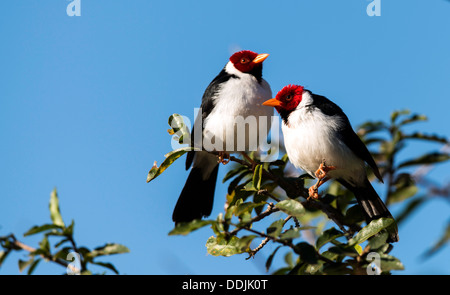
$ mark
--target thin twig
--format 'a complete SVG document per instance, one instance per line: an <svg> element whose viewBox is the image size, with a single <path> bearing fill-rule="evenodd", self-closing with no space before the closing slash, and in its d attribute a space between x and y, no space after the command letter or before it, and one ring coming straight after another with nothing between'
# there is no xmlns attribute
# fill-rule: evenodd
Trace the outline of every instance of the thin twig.
<svg viewBox="0 0 450 295"><path fill-rule="evenodd" d="M231 235L235 235L241 230L245 228L249 225L253 224L255 222L259 221L264 218L270 215L275 212L279 211L279 209L274 207L274 204L269 202L268 207L265 211L258 215L254 217L243 225L239 225L232 231L227 234Z"/></svg>
<svg viewBox="0 0 450 295"><path fill-rule="evenodd" d="M270 240L269 237L266 237L255 249L250 251L249 255L250 256L245 259L250 259L250 258L255 256L259 250L261 250L269 241ZM293 216L290 215L286 217L283 223L283 227Z"/></svg>
<svg viewBox="0 0 450 295"><path fill-rule="evenodd" d="M267 237L258 245L259 246L249 252L249 256L245 259L247 260L255 256L257 252L263 248L269 241L269 237L268 239Z"/></svg>

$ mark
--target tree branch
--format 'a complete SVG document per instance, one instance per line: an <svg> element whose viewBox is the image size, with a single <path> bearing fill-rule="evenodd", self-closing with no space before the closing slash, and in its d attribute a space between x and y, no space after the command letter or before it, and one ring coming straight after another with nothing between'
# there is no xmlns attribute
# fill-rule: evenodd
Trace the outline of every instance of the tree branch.
<svg viewBox="0 0 450 295"><path fill-rule="evenodd" d="M279 209L274 207L274 204L269 202L268 207L265 211L258 215L254 217L243 225L236 225L236 228L232 231L227 234L232 235L236 235L240 230L248 228L247 227L247 226L252 224L255 222L259 221L275 212L279 211Z"/></svg>
<svg viewBox="0 0 450 295"><path fill-rule="evenodd" d="M51 255L46 255L41 253L39 256L47 260L51 261L64 267L67 268L71 269L74 273L81 271L69 263L61 259L56 258ZM12 245L22 250L29 252L30 254L35 252L38 250L17 240L13 233L8 236L10 239L11 245ZM13 249L15 248L9 247L9 249Z"/></svg>
<svg viewBox="0 0 450 295"><path fill-rule="evenodd" d="M246 258L247 260L256 255L258 251L262 249L269 241L270 239L269 237L265 237L265 239L260 243L261 244L249 253L249 257ZM293 217L290 215L286 217L283 223L283 226Z"/></svg>
<svg viewBox="0 0 450 295"><path fill-rule="evenodd" d="M269 171L262 169L263 175L277 183L277 184L287 192L294 192L295 195L300 196L306 198L307 200L301 203L306 208L312 208L317 209L321 211L326 214L328 218L332 220L341 230L351 236L355 231L361 230L361 227L355 224L346 224L344 220L342 213L330 205L324 203L319 200L309 200L307 199L308 197L307 190L296 187L287 181L283 178L278 177ZM230 155L230 161L232 161L248 167L252 172L254 168L253 164ZM261 190L257 193L266 195L278 202L281 201L274 196L266 190ZM345 228L344 225L348 226L350 229L350 231Z"/></svg>

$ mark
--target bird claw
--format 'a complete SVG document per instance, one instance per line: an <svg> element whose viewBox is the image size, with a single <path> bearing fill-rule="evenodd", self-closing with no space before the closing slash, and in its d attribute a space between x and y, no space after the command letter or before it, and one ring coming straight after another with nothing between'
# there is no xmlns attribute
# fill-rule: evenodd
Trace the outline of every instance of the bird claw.
<svg viewBox="0 0 450 295"><path fill-rule="evenodd" d="M309 191L309 198L308 196L307 200L314 199L318 199L320 197L318 191L318 187L317 189L315 184L314 186L311 186L308 191Z"/></svg>
<svg viewBox="0 0 450 295"><path fill-rule="evenodd" d="M334 170L337 168L334 166L327 166L325 162L325 160L323 160L315 174L318 180L315 185L311 186L308 191L309 191L309 195L308 200L312 198L313 199L318 199L320 196L318 192L319 187L330 179L327 174L330 170Z"/></svg>
<svg viewBox="0 0 450 295"><path fill-rule="evenodd" d="M336 167L334 166L327 166L325 162L325 160L323 160L318 169L315 173L315 175L318 179L322 179L326 177L328 172L336 169Z"/></svg>
<svg viewBox="0 0 450 295"><path fill-rule="evenodd" d="M224 152L219 152L218 159L218 163L222 163L224 165L228 164L230 161L230 155L228 153Z"/></svg>

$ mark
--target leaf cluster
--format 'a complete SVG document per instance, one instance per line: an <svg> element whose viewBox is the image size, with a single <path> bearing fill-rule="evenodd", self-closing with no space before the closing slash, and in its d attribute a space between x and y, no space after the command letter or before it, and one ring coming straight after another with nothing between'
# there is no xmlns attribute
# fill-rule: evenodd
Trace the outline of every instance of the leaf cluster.
<svg viewBox="0 0 450 295"><path fill-rule="evenodd" d="M214 233L206 242L206 253L215 256L230 256L240 254L248 254L247 259L254 256L269 242L277 245L267 259L265 269L269 270L277 253L284 247L286 253L284 259L286 266L274 271L273 274L368 274L373 267L374 254L378 259L378 273L387 274L394 270L403 270L404 266L400 260L389 254L393 246L387 242L388 230L395 221L389 218L381 218L363 226L364 216L353 195L336 182L330 182L323 192L319 200L308 199L308 186L312 185L309 175L291 177L287 167L288 159L286 154L274 162L259 162L257 153L251 153L243 158L230 157L230 169L223 179L223 183L228 182L225 210L214 219L200 220L179 224L168 234L173 235L186 235L195 230L208 226ZM399 155L408 144L412 144L418 140L448 146L448 140L435 134L405 131L410 124L426 120L425 116L403 111L394 111L388 122L376 121L368 121L360 126L358 133L372 153L386 184L386 201L388 205L396 203L404 205L396 219L399 224L412 214L420 205L429 200L430 190L424 190L422 181L413 170L448 161L450 157L445 150L428 152L406 160L399 160ZM191 149L181 148L168 154L161 167L154 167L150 170L148 179L153 180L158 174L159 169L167 169L174 160ZM443 236L428 253L434 253L448 243L448 227ZM368 170L369 179L375 179L374 175ZM188 136L187 132L179 137ZM441 196L448 198L448 193Z"/></svg>
<svg viewBox="0 0 450 295"><path fill-rule="evenodd" d="M23 260L19 259L18 264L20 273L27 269L27 274L32 274L41 261L52 262L67 268L71 273L86 274L92 274L88 267L89 264L97 265L118 274L120 274L113 264L106 262L98 261L97 258L103 256L130 252L128 248L120 244L110 243L97 247L92 250L83 246L79 247L75 241L74 236L74 228L75 224L73 219L69 225L65 224L62 217L59 206L59 198L55 188L50 195L49 207L51 222L46 224L34 226L24 233L24 237L41 234L42 238L39 243L39 247L34 248L23 243L16 238L14 234L0 237L0 245L3 250L0 253L0 268L7 256L14 251L23 251L27 252L27 258ZM80 267L79 269L75 267L69 254L73 252L77 253L80 259L79 263Z"/></svg>

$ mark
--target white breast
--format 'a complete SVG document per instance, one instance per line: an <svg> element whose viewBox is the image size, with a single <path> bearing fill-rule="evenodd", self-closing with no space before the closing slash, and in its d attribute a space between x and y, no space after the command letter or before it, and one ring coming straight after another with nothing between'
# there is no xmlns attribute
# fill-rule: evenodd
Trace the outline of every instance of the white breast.
<svg viewBox="0 0 450 295"><path fill-rule="evenodd" d="M303 98L297 109L289 115L289 126L283 122L282 129L284 137L285 147L291 162L298 168L300 168L312 176L319 167L323 160L330 166L334 166L338 169L329 172L329 176L333 178L341 178L353 184L358 183L364 180L366 176L364 162L353 153L337 136L336 131L342 122L337 116L330 117L315 109L306 107L312 100L308 92L304 92Z"/></svg>
<svg viewBox="0 0 450 295"><path fill-rule="evenodd" d="M217 141L223 142L223 150L230 152L241 151L248 151L257 150L259 137L258 132L263 119L268 127L263 137L266 137L270 127L270 119L273 114L273 109L262 105L262 103L272 97L272 93L269 85L264 79L260 84L253 75L240 73L237 78L232 78L225 83L223 85L219 92L219 96L215 97L215 107L205 120L204 125L204 146L207 150L205 143L211 142L215 146L214 150L222 150L217 148Z"/></svg>

